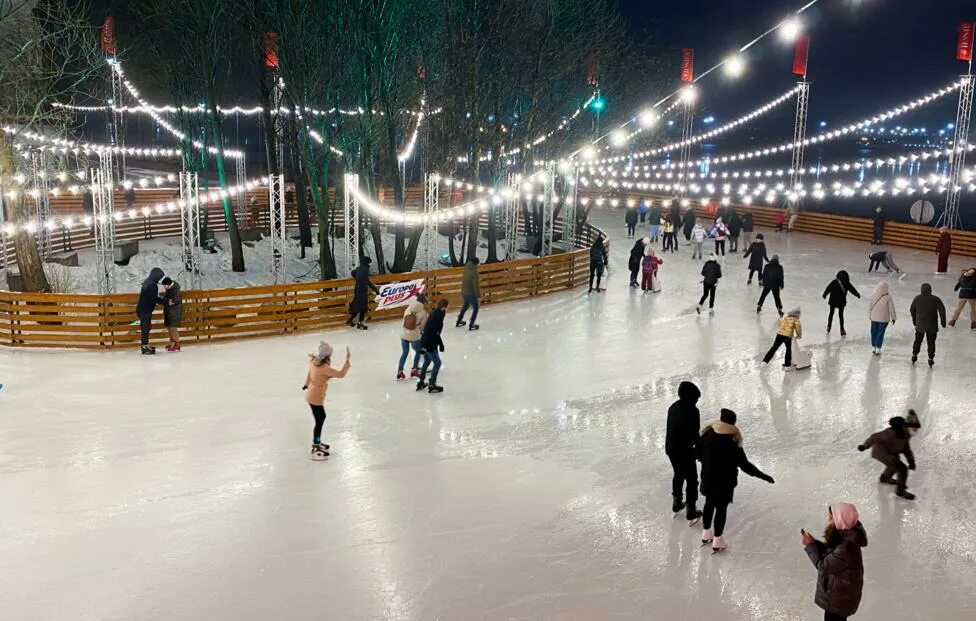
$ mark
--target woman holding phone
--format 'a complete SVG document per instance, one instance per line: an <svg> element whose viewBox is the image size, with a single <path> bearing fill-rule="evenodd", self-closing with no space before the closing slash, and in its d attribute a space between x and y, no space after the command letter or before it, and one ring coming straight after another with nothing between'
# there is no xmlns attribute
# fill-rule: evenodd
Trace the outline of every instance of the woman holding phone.
<svg viewBox="0 0 976 621"><path fill-rule="evenodd" d="M861 601L864 575L862 548L867 546L867 535L854 505L847 503L836 503L828 507L827 525L823 541L817 540L801 528L801 541L805 551L819 572L814 603L824 610L824 621L844 621L855 614Z"/></svg>

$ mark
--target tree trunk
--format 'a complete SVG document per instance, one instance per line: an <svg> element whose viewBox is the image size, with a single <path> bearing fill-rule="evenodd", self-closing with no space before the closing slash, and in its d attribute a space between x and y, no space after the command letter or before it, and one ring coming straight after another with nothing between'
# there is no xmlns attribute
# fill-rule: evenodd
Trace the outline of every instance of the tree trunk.
<svg viewBox="0 0 976 621"><path fill-rule="evenodd" d="M245 266L242 243L236 216L228 193L222 200L222 205L229 234L232 258L232 271L237 272L245 272ZM227 186L226 172L224 164L222 131L220 125L219 113L216 112L217 104L212 89L208 89L208 107L210 111L208 115L213 136L213 143L216 149L215 158L220 188L224 190Z"/></svg>
<svg viewBox="0 0 976 621"><path fill-rule="evenodd" d="M316 209L316 218L318 230L320 274L323 280L333 279L337 277L337 273L332 245L330 216L332 208L328 195L328 186L330 157L328 153L327 146L323 146L323 155L321 168L317 165L311 143L306 138L303 151L307 168L310 174L310 185L312 196ZM320 135L328 137L328 127L327 122L323 120L320 124Z"/></svg>
<svg viewBox="0 0 976 621"><path fill-rule="evenodd" d="M22 289L26 292L50 292L50 285L44 272L42 260L38 249L36 237L27 231L20 229L12 237L19 272L21 277ZM9 178L15 174L14 158L12 144L4 135L0 135L0 179ZM30 215L26 209L24 195L20 193L17 198L8 200L8 221L15 225L22 225L30 219Z"/></svg>
<svg viewBox="0 0 976 621"><path fill-rule="evenodd" d="M292 148L290 148L292 174L295 184L296 204L298 212L298 220L300 236L301 258L305 258L305 249L312 247L311 226L308 207L306 177L302 159L300 155L300 149L296 148L299 143L298 125L292 116L291 127Z"/></svg>

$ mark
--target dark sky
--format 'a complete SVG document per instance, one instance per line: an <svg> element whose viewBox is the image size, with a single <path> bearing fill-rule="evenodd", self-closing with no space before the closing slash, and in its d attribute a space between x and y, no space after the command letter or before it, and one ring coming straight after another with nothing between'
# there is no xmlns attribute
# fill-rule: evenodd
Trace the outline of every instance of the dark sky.
<svg viewBox="0 0 976 621"><path fill-rule="evenodd" d="M967 0L823 0L803 14L805 32L811 36L811 127L818 120L849 121L888 108L938 88L965 71L965 65L955 60L955 43L960 21L976 21L976 1ZM680 47L696 48L696 71L703 71L804 4L806 0L618 0L634 37L644 40L666 56L677 83ZM740 114L788 89L795 79L791 76L792 47L771 36L747 52L747 74L734 82L718 71L700 82L703 106L723 119ZM905 120L921 124L955 120L955 95Z"/></svg>

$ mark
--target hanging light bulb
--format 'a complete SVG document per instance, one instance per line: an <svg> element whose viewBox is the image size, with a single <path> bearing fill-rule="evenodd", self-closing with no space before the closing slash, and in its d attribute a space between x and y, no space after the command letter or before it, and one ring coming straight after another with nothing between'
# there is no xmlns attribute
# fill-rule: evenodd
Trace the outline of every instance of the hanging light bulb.
<svg viewBox="0 0 976 621"><path fill-rule="evenodd" d="M658 115L652 110L646 110L639 115L639 122L642 128L648 128L654 126L658 120Z"/></svg>
<svg viewBox="0 0 976 621"><path fill-rule="evenodd" d="M613 145L619 147L626 145L628 141L628 136L626 131L622 129L618 128L611 133L610 138Z"/></svg>
<svg viewBox="0 0 976 621"><path fill-rule="evenodd" d="M695 101L697 94L693 86L689 85L682 91L681 96L681 101L688 103Z"/></svg>
<svg viewBox="0 0 976 621"><path fill-rule="evenodd" d="M745 63L741 56L737 54L727 59L724 64L724 70L727 76L735 78L741 76L745 68Z"/></svg>
<svg viewBox="0 0 976 621"><path fill-rule="evenodd" d="M799 35L802 29L802 23L798 18L794 17L786 21L780 26L779 35L782 40L786 42L793 42Z"/></svg>

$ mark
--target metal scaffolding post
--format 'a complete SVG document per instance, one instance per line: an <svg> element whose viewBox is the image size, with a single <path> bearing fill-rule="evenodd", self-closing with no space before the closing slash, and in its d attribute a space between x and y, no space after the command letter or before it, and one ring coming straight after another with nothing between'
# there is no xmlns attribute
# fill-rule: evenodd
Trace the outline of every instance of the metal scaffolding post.
<svg viewBox="0 0 976 621"><path fill-rule="evenodd" d="M553 251L553 241L555 233L555 202L554 197L555 175L555 163L551 161L546 164L543 194L542 234L542 243L541 256L550 256Z"/></svg>
<svg viewBox="0 0 976 621"><path fill-rule="evenodd" d="M439 175L427 175L424 198L423 223L424 228L422 241L423 245L424 270L433 270L436 266L436 260L437 222L439 202Z"/></svg>
<svg viewBox="0 0 976 621"><path fill-rule="evenodd" d="M576 228L577 222L578 196L578 180L579 170L577 166L573 167L572 178L565 180L563 196L562 228L563 232L562 238L571 248L575 247L577 234Z"/></svg>
<svg viewBox="0 0 976 621"><path fill-rule="evenodd" d="M110 65L112 96L111 104L112 108L112 130L110 138L112 144L121 148L119 157L116 163L118 165L117 178L124 179L125 175L124 126L123 128L124 119L122 95L124 87L122 81L122 76L120 71L116 69L114 65L119 63L118 59L111 58Z"/></svg>
<svg viewBox="0 0 976 621"><path fill-rule="evenodd" d="M343 205L344 229L344 253L347 271L353 270L359 263L360 237L360 207L357 195L358 189L358 174L345 174L344 179L344 201Z"/></svg>
<svg viewBox="0 0 976 621"><path fill-rule="evenodd" d="M284 175L269 176L269 233L271 244L271 273L274 284L283 284L287 282L287 271L285 263L287 238L286 233L286 218L284 196Z"/></svg>
<svg viewBox="0 0 976 621"><path fill-rule="evenodd" d="M801 199L799 189L801 174L804 162L806 133L808 117L808 108L810 89L810 82L800 81L798 85L796 110L792 151L790 186L787 202L799 206Z"/></svg>
<svg viewBox="0 0 976 621"><path fill-rule="evenodd" d="M275 147L275 152L277 155L277 170L281 173L284 169L284 125L285 125L283 108L284 96L284 82L275 72L274 85L272 96L272 100L274 108L274 113L272 116L274 124L274 134L276 142Z"/></svg>
<svg viewBox="0 0 976 621"><path fill-rule="evenodd" d="M946 195L945 209L937 221L937 226L944 226L954 229L962 229L962 224L959 207L963 178L974 94L974 77L971 73L961 77L960 86L960 92L956 118L952 152L949 158L949 180Z"/></svg>
<svg viewBox="0 0 976 621"><path fill-rule="evenodd" d="M682 127L681 144L679 152L679 166L678 177L681 190L677 194L683 197L687 194L687 184L692 149L691 140L693 136L694 116L694 111L695 107L693 98L690 96L684 102L682 109Z"/></svg>
<svg viewBox="0 0 976 621"><path fill-rule="evenodd" d="M34 185L36 212L36 237L39 253L42 260L46 260L51 255L51 231L48 225L50 213L49 176L45 151L39 149L32 152L31 159L33 181Z"/></svg>
<svg viewBox="0 0 976 621"><path fill-rule="evenodd" d="M506 250L505 260L515 260L517 256L517 247L519 214L521 201L518 178L510 173L509 177L506 197L505 220L505 228Z"/></svg>
<svg viewBox="0 0 976 621"><path fill-rule="evenodd" d="M108 152L101 152L100 157L100 165L98 169L91 169L91 180L93 184L93 223L95 242L96 274L98 281L98 293L103 294L115 293L114 251L115 233L115 220L113 196L114 192L113 173L113 159Z"/></svg>
<svg viewBox="0 0 976 621"><path fill-rule="evenodd" d="M247 215L247 192L245 187L246 179L246 161L243 152L239 157L235 159L235 178L237 186L237 197L236 216L239 227L243 225L246 221Z"/></svg>
<svg viewBox="0 0 976 621"><path fill-rule="evenodd" d="M197 173L183 171L179 175L181 206L182 257L185 271L188 276L190 289L201 290L200 255L200 205L198 177Z"/></svg>

